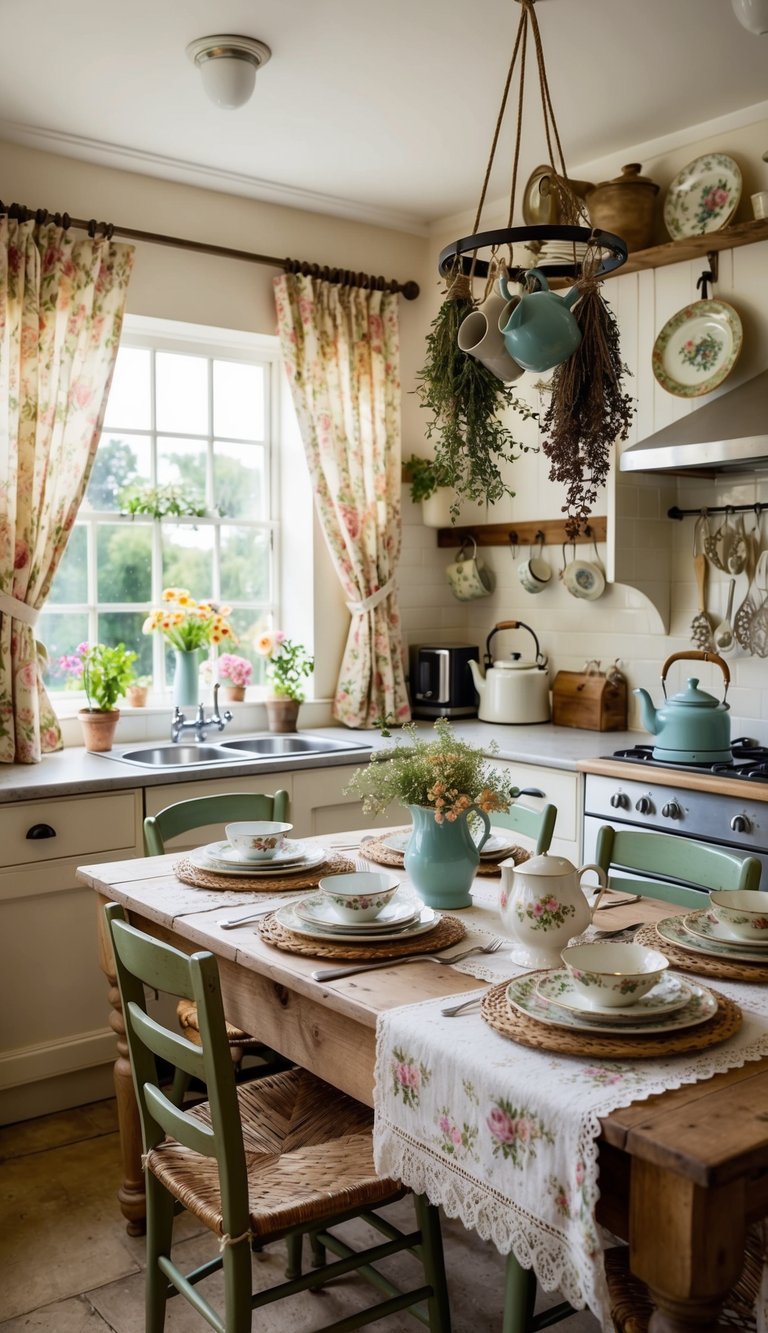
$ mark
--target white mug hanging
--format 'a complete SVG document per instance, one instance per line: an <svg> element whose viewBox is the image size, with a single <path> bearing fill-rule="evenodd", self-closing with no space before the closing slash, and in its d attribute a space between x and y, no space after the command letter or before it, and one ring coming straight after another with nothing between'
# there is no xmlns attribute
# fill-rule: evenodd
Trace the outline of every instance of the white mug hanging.
<svg viewBox="0 0 768 1333"><path fill-rule="evenodd" d="M460 601L466 601L488 596L493 589L493 578L491 572L477 555L477 544L474 538L464 539L456 561L448 565L446 572L453 595ZM467 548L467 540L472 542L473 549L470 557Z"/></svg>

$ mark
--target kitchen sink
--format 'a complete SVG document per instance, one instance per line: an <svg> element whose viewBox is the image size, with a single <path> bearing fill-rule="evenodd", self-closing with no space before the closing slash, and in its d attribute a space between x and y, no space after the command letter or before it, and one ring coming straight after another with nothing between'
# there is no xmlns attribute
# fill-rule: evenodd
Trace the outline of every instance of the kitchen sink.
<svg viewBox="0 0 768 1333"><path fill-rule="evenodd" d="M371 748L363 742L332 739L320 736L301 734L278 735L266 734L213 744L199 743L163 744L121 751L103 752L102 757L146 768L163 769L264 760L293 755L318 755Z"/></svg>

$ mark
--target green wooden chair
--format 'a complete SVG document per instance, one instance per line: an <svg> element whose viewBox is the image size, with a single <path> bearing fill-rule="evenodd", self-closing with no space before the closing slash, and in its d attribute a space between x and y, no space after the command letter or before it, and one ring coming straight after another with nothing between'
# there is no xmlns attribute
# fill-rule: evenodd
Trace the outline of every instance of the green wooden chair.
<svg viewBox="0 0 768 1333"><path fill-rule="evenodd" d="M180 1294L218 1333L250 1333L253 1310L355 1271L385 1294L375 1305L323 1328L343 1333L407 1308L434 1333L451 1333L438 1212L422 1197L414 1196L418 1227L405 1234L375 1211L408 1193L398 1181L377 1177L373 1162L371 1110L299 1068L236 1086L227 1044L217 962L209 951L187 955L129 925L119 904L106 906L142 1130L147 1209L145 1333L163 1333L168 1298ZM172 1258L174 1215L184 1207L216 1236L219 1254L188 1273ZM192 999L198 1010L202 1043L200 1048L147 1012L145 987ZM289 1248L289 1280L253 1293L250 1240L264 1244L286 1238ZM208 1088L209 1100L187 1111L160 1083L158 1060L188 1078L199 1077ZM381 1260L408 1249L422 1262L417 1286L400 1291L375 1265ZM331 1228L359 1216L379 1233L373 1244L354 1252ZM223 1269L224 1313L215 1310L196 1284ZM311 1237L314 1268L302 1273L304 1232ZM325 1262L325 1251L339 1257Z"/></svg>
<svg viewBox="0 0 768 1333"><path fill-rule="evenodd" d="M535 855L545 854L550 848L557 815L557 808L551 804L546 804L538 810L515 801L506 812L495 812L491 818L492 826L506 828L529 838L533 842Z"/></svg>
<svg viewBox="0 0 768 1333"><path fill-rule="evenodd" d="M700 907L706 903L706 889L758 889L762 865L756 858L739 856L720 848L664 833L648 831L620 830L606 824L598 830L595 861L607 874L610 887L620 892L637 893L684 907ZM534 1316L536 1280L532 1270L524 1270L511 1254L507 1259L505 1301L502 1333L533 1333L567 1318L574 1310L567 1302ZM623 1247L606 1252L606 1270L616 1333L644 1333L654 1309L646 1288L629 1271ZM757 1239L751 1238L744 1272L732 1293L732 1304L741 1308L745 1305L744 1288L755 1298L754 1274ZM754 1323L734 1323L733 1328L754 1328ZM685 880L692 887L669 880Z"/></svg>
<svg viewBox="0 0 768 1333"><path fill-rule="evenodd" d="M249 793L220 794L193 798L167 806L156 815L145 817L143 828L145 853L150 856L164 854L167 841L191 830L209 825L246 820L271 820L289 823L289 793L282 789L273 794ZM232 1061L239 1070L245 1054L259 1058L257 1073L284 1068L286 1062L257 1038L227 1022L227 1033ZM192 1041L199 1041L199 1029L196 1005L188 1000L180 999L177 1006L177 1016L184 1032Z"/></svg>

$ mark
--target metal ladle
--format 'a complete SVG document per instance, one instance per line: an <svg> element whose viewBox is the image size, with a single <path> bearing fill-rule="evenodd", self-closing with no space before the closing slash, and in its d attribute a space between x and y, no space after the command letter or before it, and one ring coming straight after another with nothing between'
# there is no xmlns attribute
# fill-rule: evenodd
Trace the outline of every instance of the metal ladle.
<svg viewBox="0 0 768 1333"><path fill-rule="evenodd" d="M736 640L731 620L734 593L736 578L731 578L729 588L725 615L713 632L713 641L718 654L727 654L733 651L736 646Z"/></svg>

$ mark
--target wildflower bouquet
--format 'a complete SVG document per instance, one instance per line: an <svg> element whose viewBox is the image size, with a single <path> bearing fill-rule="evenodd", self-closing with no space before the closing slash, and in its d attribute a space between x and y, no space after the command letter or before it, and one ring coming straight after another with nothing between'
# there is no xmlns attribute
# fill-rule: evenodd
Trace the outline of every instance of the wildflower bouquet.
<svg viewBox="0 0 768 1333"><path fill-rule="evenodd" d="M404 725L401 732L409 739L406 745L398 740L392 748L374 753L367 768L358 769L343 793L360 796L364 813L380 814L393 803L434 809L436 823L453 822L473 807L488 813L506 810L520 792L505 774L494 769L483 752L456 737L448 720L441 717L433 726L438 738L430 742L422 738L413 724ZM492 741L489 748L494 753L499 747Z"/></svg>
<svg viewBox="0 0 768 1333"><path fill-rule="evenodd" d="M256 651L267 660L266 675L275 697L304 701L305 693L301 677L308 677L314 669L314 659L301 644L293 643L281 630L263 632L255 642Z"/></svg>
<svg viewBox="0 0 768 1333"><path fill-rule="evenodd" d="M77 648L74 654L68 654L58 658L59 669L68 677L74 688L82 687L86 693L89 709L108 712L114 710L118 699L135 680L134 663L137 659L137 653L126 649L122 642L113 647L102 644L90 645L84 641Z"/></svg>
<svg viewBox="0 0 768 1333"><path fill-rule="evenodd" d="M174 650L191 651L212 644L226 642L234 644L237 640L227 618L231 611L229 607L218 605L209 600L196 602L186 589L168 588L162 592L163 606L151 610L142 627L145 634L159 631Z"/></svg>

